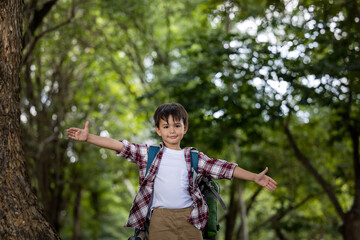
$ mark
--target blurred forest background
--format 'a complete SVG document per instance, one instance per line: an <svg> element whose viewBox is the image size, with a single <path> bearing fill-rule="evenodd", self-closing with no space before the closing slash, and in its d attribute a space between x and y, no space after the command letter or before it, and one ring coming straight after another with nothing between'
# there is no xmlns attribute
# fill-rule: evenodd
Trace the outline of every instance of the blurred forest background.
<svg viewBox="0 0 360 240"><path fill-rule="evenodd" d="M269 166L269 175L279 183L278 190L270 193L249 182L220 180L222 195L228 206L228 211L219 210L221 229L217 240L254 239L359 239L348 237L360 224L360 169L359 165L360 75L360 3L356 0L254 0L230 1L208 0L25 0L23 36L21 115L25 156L33 188L51 223L64 240L89 239L96 240L127 239L134 230L123 228L138 186L137 166L117 157L114 152L69 140L65 132L68 127L83 127L86 120L90 121L90 132L117 139L124 138L136 143L155 143L159 141L153 129L152 115L158 105L167 102L181 102L188 111L190 116L189 131L183 142L183 146L194 146L210 156L236 162L242 167L257 173Z"/></svg>

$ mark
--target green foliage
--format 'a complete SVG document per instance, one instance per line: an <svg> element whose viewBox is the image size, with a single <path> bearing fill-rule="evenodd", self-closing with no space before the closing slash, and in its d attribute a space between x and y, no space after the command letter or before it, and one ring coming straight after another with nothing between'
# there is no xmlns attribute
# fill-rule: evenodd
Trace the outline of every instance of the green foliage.
<svg viewBox="0 0 360 240"><path fill-rule="evenodd" d="M82 128L87 119L90 123L90 132L117 139L124 138L137 143L160 141L154 134L151 117L158 104L175 101L183 104L190 114L189 130L183 141L183 146L194 146L209 155L238 163L241 167L257 173L269 166L269 175L279 181L279 188L273 193L262 191L255 196L257 185L245 182L243 196L248 204L253 203L246 216L251 239L278 239L282 233L288 239L337 239L341 236L337 229L343 222L323 188L298 159L284 131L284 125L289 128L301 151L333 190L344 212L352 207L355 192L353 148L354 141L360 130L359 32L356 2L311 0L293 1L267 0L247 1L187 1L123 1L103 0L99 1L60 1L53 7L33 36L39 36L32 52L29 47L24 48L24 55L28 57L23 66L22 121L24 129L25 152L29 163L29 173L40 200L63 239L72 239L76 233L79 239L126 239L133 231L123 228L138 184L137 166L116 157L113 152L68 140L64 130L73 126ZM231 189L230 182L222 181L224 199L240 198ZM233 240L242 223L238 214L234 221ZM223 212L224 222L228 221L229 212ZM73 13L75 17L57 28ZM37 10L45 3L39 0ZM223 239L225 228L218 239Z"/></svg>

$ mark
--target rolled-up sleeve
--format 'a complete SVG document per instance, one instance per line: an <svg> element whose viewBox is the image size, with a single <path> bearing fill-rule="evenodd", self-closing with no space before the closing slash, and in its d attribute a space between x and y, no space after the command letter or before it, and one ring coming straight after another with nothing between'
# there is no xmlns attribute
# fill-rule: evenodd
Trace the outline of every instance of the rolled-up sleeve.
<svg viewBox="0 0 360 240"><path fill-rule="evenodd" d="M210 176L215 179L227 179L231 180L233 176L234 171L238 164L225 161L226 160L216 159L210 158L203 153L201 151L199 154L199 164L198 162L199 173L205 176Z"/></svg>
<svg viewBox="0 0 360 240"><path fill-rule="evenodd" d="M130 143L129 141L123 139L118 141L121 141L124 145L124 146L121 152L116 152L117 156L119 156L125 158L127 161L135 163L139 165L144 161L142 160L147 158L147 156L148 146L144 144L138 144Z"/></svg>

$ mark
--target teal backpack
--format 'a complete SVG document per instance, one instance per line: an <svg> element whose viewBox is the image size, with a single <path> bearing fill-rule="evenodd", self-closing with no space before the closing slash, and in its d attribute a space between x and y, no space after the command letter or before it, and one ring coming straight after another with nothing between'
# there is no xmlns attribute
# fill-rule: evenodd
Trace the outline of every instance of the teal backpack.
<svg viewBox="0 0 360 240"><path fill-rule="evenodd" d="M211 179L211 177L203 177L198 185L203 196L207 204L209 211L209 217L206 225L202 233L204 239L211 239L215 237L220 227L218 223L217 204L218 199L224 210L226 210L225 204L221 198L219 194L220 190L219 184ZM198 161L198 157L199 153L195 148L191 148L191 175L193 178L194 183L197 183ZM146 172L145 177L152 163L160 149L160 146L150 146L148 157ZM146 240L140 237L139 238L139 234L136 229L134 234L138 235L133 237L128 239Z"/></svg>

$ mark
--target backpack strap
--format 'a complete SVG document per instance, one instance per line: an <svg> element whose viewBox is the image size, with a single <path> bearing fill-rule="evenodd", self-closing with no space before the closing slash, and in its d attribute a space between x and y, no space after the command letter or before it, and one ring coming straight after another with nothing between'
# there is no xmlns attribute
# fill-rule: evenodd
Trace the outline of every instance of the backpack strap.
<svg viewBox="0 0 360 240"><path fill-rule="evenodd" d="M160 149L160 146L156 145L151 145L149 149L148 156L147 164L145 176L147 175L148 171L149 170L151 165L152 165L152 163Z"/></svg>
<svg viewBox="0 0 360 240"><path fill-rule="evenodd" d="M211 179L207 177L204 177L202 180L210 190L213 194L219 201L224 210L226 210L227 209L225 204L220 195L218 191L216 191L214 187L211 183Z"/></svg>
<svg viewBox="0 0 360 240"><path fill-rule="evenodd" d="M193 179L193 183L194 185L197 183L196 179L197 181L198 164L198 157L199 153L196 148L192 148L190 151L191 165L191 176Z"/></svg>

